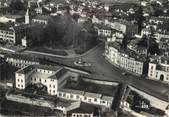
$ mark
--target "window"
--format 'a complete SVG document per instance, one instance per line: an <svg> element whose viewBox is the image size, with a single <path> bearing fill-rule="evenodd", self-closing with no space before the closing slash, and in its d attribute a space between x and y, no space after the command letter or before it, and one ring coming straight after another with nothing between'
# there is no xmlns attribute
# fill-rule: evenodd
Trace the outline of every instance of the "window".
<svg viewBox="0 0 169 117"><path fill-rule="evenodd" d="M53 88L55 88L55 85L53 85Z"/></svg>
<svg viewBox="0 0 169 117"><path fill-rule="evenodd" d="M41 82L41 79L38 80Z"/></svg>
<svg viewBox="0 0 169 117"><path fill-rule="evenodd" d="M88 102L91 102L91 99L88 99Z"/></svg>
<svg viewBox="0 0 169 117"><path fill-rule="evenodd" d="M55 90L53 90L53 93L55 93Z"/></svg>
<svg viewBox="0 0 169 117"><path fill-rule="evenodd" d="M62 93L59 93L59 96L62 96Z"/></svg>
<svg viewBox="0 0 169 117"><path fill-rule="evenodd" d="M23 85L20 86L23 88Z"/></svg>
<svg viewBox="0 0 169 117"><path fill-rule="evenodd" d="M151 69L153 69L153 66L151 66Z"/></svg>
<svg viewBox="0 0 169 117"><path fill-rule="evenodd" d="M20 81L23 82L23 80Z"/></svg>
<svg viewBox="0 0 169 117"><path fill-rule="evenodd" d="M66 97L66 95L67 94L63 93L63 97Z"/></svg>
<svg viewBox="0 0 169 117"><path fill-rule="evenodd" d="M18 83L20 81L18 78Z"/></svg>
<svg viewBox="0 0 169 117"><path fill-rule="evenodd" d="M102 103L105 103L105 101L102 101Z"/></svg>
<svg viewBox="0 0 169 117"><path fill-rule="evenodd" d="M75 97L71 94L70 97L71 98Z"/></svg>
<svg viewBox="0 0 169 117"><path fill-rule="evenodd" d="M48 86L51 87L51 85Z"/></svg>
<svg viewBox="0 0 169 117"><path fill-rule="evenodd" d="M46 79L45 82L46 84Z"/></svg>
<svg viewBox="0 0 169 117"><path fill-rule="evenodd" d="M79 99L79 96L76 96L76 99Z"/></svg>
<svg viewBox="0 0 169 117"><path fill-rule="evenodd" d="M97 98L95 98L94 101L97 102Z"/></svg>
<svg viewBox="0 0 169 117"><path fill-rule="evenodd" d="M20 87L19 83L18 86L19 87Z"/></svg>
<svg viewBox="0 0 169 117"><path fill-rule="evenodd" d="M88 99L86 98L88 97L84 97L84 100Z"/></svg>

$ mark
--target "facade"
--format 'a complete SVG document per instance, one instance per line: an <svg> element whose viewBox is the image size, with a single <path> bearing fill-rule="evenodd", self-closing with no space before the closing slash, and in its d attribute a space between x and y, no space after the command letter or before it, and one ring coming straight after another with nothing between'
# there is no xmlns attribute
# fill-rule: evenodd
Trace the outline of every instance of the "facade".
<svg viewBox="0 0 169 117"><path fill-rule="evenodd" d="M0 23L8 23L6 22L19 23L24 22L24 16L18 15L3 15L5 16L1 16L0 19Z"/></svg>
<svg viewBox="0 0 169 117"><path fill-rule="evenodd" d="M1 41L5 41L11 43L16 43L16 39L15 32L13 29L6 28L2 28L1 26L0 31L0 39Z"/></svg>
<svg viewBox="0 0 169 117"><path fill-rule="evenodd" d="M22 56L14 54L10 54L12 55L7 55L5 56L6 62L14 66L19 68L23 68L30 65L35 65L33 64L38 65L39 63L39 59L34 58L27 56Z"/></svg>
<svg viewBox="0 0 169 117"><path fill-rule="evenodd" d="M98 29L98 36L105 37L112 37L112 29L109 27L102 25L104 26L99 26Z"/></svg>
<svg viewBox="0 0 169 117"><path fill-rule="evenodd" d="M82 102L91 104L103 106L109 108L110 108L114 99L114 97L110 96L105 96L101 94L88 92L76 90L68 89L60 89L58 95L58 97L65 99L71 100L82 101Z"/></svg>
<svg viewBox="0 0 169 117"><path fill-rule="evenodd" d="M169 61L167 60L162 60L161 58L156 60L151 60L149 64L148 75L149 78L155 80L159 80L169 82Z"/></svg>
<svg viewBox="0 0 169 117"><path fill-rule="evenodd" d="M38 31L41 31L43 29L41 25L37 24L30 24L32 25L28 24L21 24L23 25L16 26L12 26L10 27L6 26L0 27L0 40L2 40L2 41L17 45L20 44L22 44L22 39L29 34L30 31L28 30L35 28L33 29L40 28L42 29ZM24 43L23 45L25 45Z"/></svg>
<svg viewBox="0 0 169 117"><path fill-rule="evenodd" d="M25 24L29 24L30 23L29 10L28 8L25 15Z"/></svg>
<svg viewBox="0 0 169 117"><path fill-rule="evenodd" d="M16 84L16 88L19 89L23 90L24 89L29 85L32 84L41 84L47 87L47 90L48 94L53 95L57 95L59 87L60 88L65 82L66 84L66 78L69 77L74 77L74 74L70 72L68 72L65 68L61 67L53 67L37 65L31 65L17 71L15 74L16 80L15 78Z"/></svg>
<svg viewBox="0 0 169 117"><path fill-rule="evenodd" d="M65 88L65 86L69 86L66 84L68 83L67 80L74 79L78 79L79 75L78 73L70 71L63 67L57 66L53 67L49 66L35 65L31 65L18 70L15 74L15 87L18 89L23 90L28 86L32 84L40 84L46 87L49 95L57 95L58 98L67 99L65 100L79 101L90 104L99 105L110 109L114 99L114 93L112 93L112 89L111 89L114 85L114 91L118 91L115 89L117 89L118 83L106 86L106 87L110 87L106 90L110 90L110 92L108 93L102 94L101 92L95 93L97 92L92 92L86 91L83 89L78 89L79 85L78 84L77 89ZM99 85L99 84L96 83L96 84L92 86Z"/></svg>
<svg viewBox="0 0 169 117"><path fill-rule="evenodd" d="M136 34L138 34L138 26L137 25L130 22L123 20L119 20L121 21L116 21L112 24L112 28L118 31L120 31L127 35L131 37L135 35Z"/></svg>
<svg viewBox="0 0 169 117"><path fill-rule="evenodd" d="M115 43L109 44L107 45L106 49L105 54L109 61L114 65L121 68L133 73L140 75L144 74L143 73L143 62L139 56L137 55L131 55L129 54L133 52L128 51L130 52L121 52L119 47L121 46L116 42Z"/></svg>
<svg viewBox="0 0 169 117"><path fill-rule="evenodd" d="M48 24L48 19L49 21L50 16L43 15L40 15L36 16L36 17L32 19L32 23L44 24L44 25Z"/></svg>

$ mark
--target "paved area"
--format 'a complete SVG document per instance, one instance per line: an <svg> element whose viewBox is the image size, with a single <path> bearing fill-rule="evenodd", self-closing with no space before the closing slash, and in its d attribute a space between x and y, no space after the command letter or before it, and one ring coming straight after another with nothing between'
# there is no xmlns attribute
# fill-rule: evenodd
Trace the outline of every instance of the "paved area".
<svg viewBox="0 0 169 117"><path fill-rule="evenodd" d="M69 58L62 58L60 57L50 56L34 53L29 53L30 56L35 56L40 58L44 58L66 65L79 68L90 71L94 74L92 75L98 79L111 81L115 81L129 84L139 89L156 96L165 100L169 100L167 96L169 92L169 86L166 84L157 81L147 80L149 79L140 78L135 76L129 75L126 76L122 75L123 71L117 68L112 65L106 60L102 54L103 54L104 50L104 46L105 45L101 44L100 45L88 52L87 53L77 57ZM78 67L74 65L74 61L76 61L80 58L82 59L86 62L90 62L92 65L93 66L85 67Z"/></svg>

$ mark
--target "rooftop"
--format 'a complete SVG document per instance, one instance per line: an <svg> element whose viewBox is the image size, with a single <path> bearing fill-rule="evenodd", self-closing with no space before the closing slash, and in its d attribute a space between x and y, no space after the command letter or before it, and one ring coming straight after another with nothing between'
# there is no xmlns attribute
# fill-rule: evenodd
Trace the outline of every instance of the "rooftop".
<svg viewBox="0 0 169 117"><path fill-rule="evenodd" d="M25 60L37 62L39 62L39 59L38 58L34 58L26 55L12 54L8 54L4 56L7 58L12 58L16 59Z"/></svg>
<svg viewBox="0 0 169 117"><path fill-rule="evenodd" d="M46 20L49 20L50 16L46 15L37 15L37 16L32 19Z"/></svg>
<svg viewBox="0 0 169 117"><path fill-rule="evenodd" d="M139 55L134 51L128 48L126 50L122 49L121 48L121 44L117 42L113 42L112 44L110 41L109 46L114 48L118 50L120 53L121 54L123 55L124 53L124 56L127 55L126 57L137 60L143 62L141 61L145 61L145 60L144 56L140 55Z"/></svg>
<svg viewBox="0 0 169 117"><path fill-rule="evenodd" d="M62 67L58 66L54 66L56 67L52 66L40 65L30 65L17 71L16 73L26 74L33 70L38 69L42 69L47 70L56 71L60 69Z"/></svg>
<svg viewBox="0 0 169 117"><path fill-rule="evenodd" d="M79 78L79 81L71 81L71 80L66 83L63 87L64 89L68 89L82 91L86 92L85 95L89 95L91 96L93 95L97 97L97 96L101 96L97 94L101 94L105 96L114 96L117 90L118 86L109 85L97 84L90 82L84 81L84 80Z"/></svg>
<svg viewBox="0 0 169 117"><path fill-rule="evenodd" d="M67 113L85 113L92 114L92 112L95 116L96 115L95 111L96 113L96 106L89 104L81 102L80 107L76 109L72 110L69 112ZM98 106L97 107L98 109ZM98 111L98 110L97 109L97 111Z"/></svg>

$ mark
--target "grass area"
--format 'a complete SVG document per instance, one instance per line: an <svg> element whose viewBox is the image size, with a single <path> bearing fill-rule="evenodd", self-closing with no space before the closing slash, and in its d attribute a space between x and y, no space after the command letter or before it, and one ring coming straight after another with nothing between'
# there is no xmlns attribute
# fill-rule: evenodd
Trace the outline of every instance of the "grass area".
<svg viewBox="0 0 169 117"><path fill-rule="evenodd" d="M64 51L60 50L53 50L45 48L41 47L43 48L33 47L35 48L29 48L28 50L32 51L36 51L41 52L52 54L64 56L68 56L68 53Z"/></svg>
<svg viewBox="0 0 169 117"><path fill-rule="evenodd" d="M20 103L15 102L11 101L5 100L1 103L0 113L4 115L11 116L11 115L14 116L55 116L57 112L59 115L60 113L61 112L52 111L51 109L43 107L36 106Z"/></svg>

